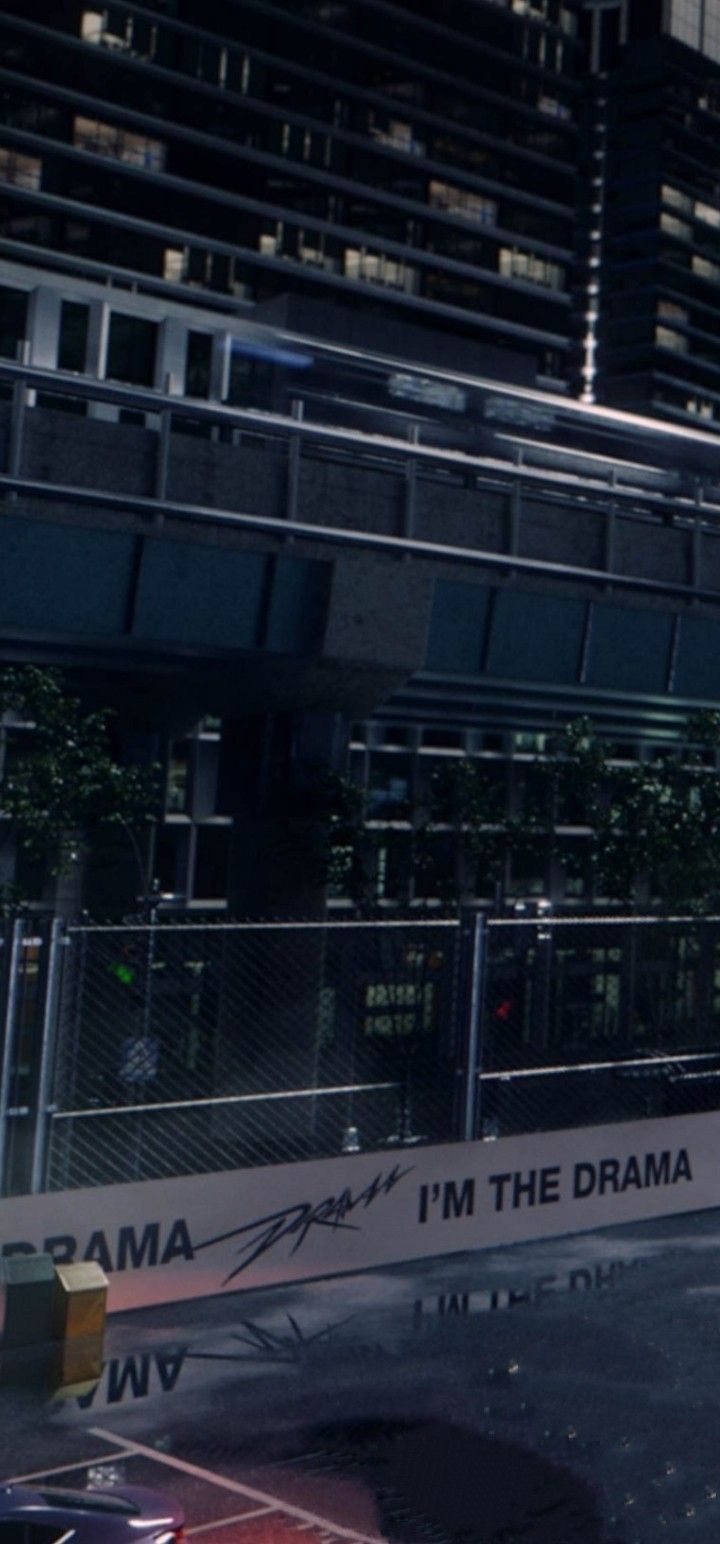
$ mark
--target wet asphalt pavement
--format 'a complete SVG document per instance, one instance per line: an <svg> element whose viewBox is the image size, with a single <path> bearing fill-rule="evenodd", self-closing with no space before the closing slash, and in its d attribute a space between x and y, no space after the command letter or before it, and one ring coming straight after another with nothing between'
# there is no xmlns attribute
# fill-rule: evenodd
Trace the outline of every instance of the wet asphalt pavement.
<svg viewBox="0 0 720 1544"><path fill-rule="evenodd" d="M20 1388L0 1392L4 1477L51 1473L55 1483L143 1483L172 1490L185 1503L189 1534L211 1544L280 1544L303 1533L320 1544L389 1540L393 1544L657 1544L707 1544L720 1538L720 1213L714 1211L283 1288L146 1310L109 1321L103 1377L85 1396L49 1402Z"/></svg>

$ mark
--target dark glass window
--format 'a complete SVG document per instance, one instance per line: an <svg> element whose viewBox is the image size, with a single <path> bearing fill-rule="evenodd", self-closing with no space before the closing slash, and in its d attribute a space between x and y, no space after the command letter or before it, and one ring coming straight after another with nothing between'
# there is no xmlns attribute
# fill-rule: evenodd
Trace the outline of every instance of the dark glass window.
<svg viewBox="0 0 720 1544"><path fill-rule="evenodd" d="M221 899L226 895L229 829L225 827L206 826L198 828L196 866L194 886L194 897L199 900Z"/></svg>
<svg viewBox="0 0 720 1544"><path fill-rule="evenodd" d="M0 286L0 357L14 359L18 358L18 346L25 337L27 313L27 296L25 292Z"/></svg>
<svg viewBox="0 0 720 1544"><path fill-rule="evenodd" d="M58 368L79 373L84 372L85 367L89 314L89 306L80 303L63 301L61 309L60 336L58 355Z"/></svg>
<svg viewBox="0 0 720 1544"><path fill-rule="evenodd" d="M139 385L153 386L158 328L156 324L145 320L116 313L111 316L106 371L108 378Z"/></svg>
<svg viewBox="0 0 720 1544"><path fill-rule="evenodd" d="M191 396L204 398L209 395L210 387L212 348L212 335L191 330L188 334L186 370L186 393Z"/></svg>
<svg viewBox="0 0 720 1544"><path fill-rule="evenodd" d="M155 857L155 875L161 892L167 895L184 893L186 882L187 858L187 833L186 829L171 825L160 825L157 835Z"/></svg>

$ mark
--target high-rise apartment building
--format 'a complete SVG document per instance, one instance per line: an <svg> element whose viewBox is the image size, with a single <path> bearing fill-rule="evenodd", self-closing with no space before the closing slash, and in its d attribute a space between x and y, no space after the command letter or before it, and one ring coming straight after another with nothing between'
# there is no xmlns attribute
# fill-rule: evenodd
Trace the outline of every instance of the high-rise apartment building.
<svg viewBox="0 0 720 1544"><path fill-rule="evenodd" d="M717 149L720 120L720 7L715 0L664 0L664 4L639 3L592 11L595 73L595 126L600 154L594 253L599 284L597 374L599 400L688 423L720 421L720 156Z"/></svg>
<svg viewBox="0 0 720 1544"><path fill-rule="evenodd" d="M137 286L140 291L233 309L277 304L288 294L303 324L333 331L333 306L348 309L334 324L339 333L386 344L404 321L424 330L424 347L449 361L461 353L480 370L561 384L569 378L578 185L577 156L582 57L574 0L457 0L443 6L367 0L268 3L264 0L171 0L103 6L87 0L27 0L3 6L0 69L3 128L0 167L3 253L16 259ZM66 355L78 352L78 321L67 319L60 344ZM443 357L442 334L454 341Z"/></svg>

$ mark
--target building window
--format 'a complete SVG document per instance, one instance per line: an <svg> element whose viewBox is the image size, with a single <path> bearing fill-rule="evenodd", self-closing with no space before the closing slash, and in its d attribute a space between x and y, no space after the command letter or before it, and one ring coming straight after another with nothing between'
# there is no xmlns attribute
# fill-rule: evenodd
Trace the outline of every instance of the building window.
<svg viewBox="0 0 720 1544"><path fill-rule="evenodd" d="M571 119L571 113L570 108L563 104L556 98L541 93L538 98L537 106L539 110L547 115L566 120Z"/></svg>
<svg viewBox="0 0 720 1544"><path fill-rule="evenodd" d="M698 50L710 59L720 59L720 31L717 18L711 5L703 3L699 0L670 0L667 10L667 18L665 22L665 30L670 32L672 36Z"/></svg>
<svg viewBox="0 0 720 1544"><path fill-rule="evenodd" d="M282 255L284 235L284 222L277 221L274 231L261 233L258 240L258 249L262 256L274 257Z"/></svg>
<svg viewBox="0 0 720 1544"><path fill-rule="evenodd" d="M692 239L692 230L689 224L664 210L661 213L660 226L663 231L679 239L688 240Z"/></svg>
<svg viewBox="0 0 720 1544"><path fill-rule="evenodd" d="M657 312L658 317L667 320L687 324L689 319L688 312L686 308L674 302L664 299L660 299L658 303Z"/></svg>
<svg viewBox="0 0 720 1544"><path fill-rule="evenodd" d="M26 336L27 305L28 299L26 292L0 286L0 357L13 360L18 358L19 348Z"/></svg>
<svg viewBox="0 0 720 1544"><path fill-rule="evenodd" d="M80 34L83 40L89 43L122 50L126 50L130 45L132 34L132 18L115 11L105 9L101 11L89 10L83 12L81 17Z"/></svg>
<svg viewBox="0 0 720 1544"><path fill-rule="evenodd" d="M370 253L363 249L346 248L344 256L344 273L347 278L371 283L414 293L417 286L417 271L402 261L380 254Z"/></svg>
<svg viewBox="0 0 720 1544"><path fill-rule="evenodd" d="M154 381L154 371L158 329L157 324L135 317L119 313L112 313L110 320L106 374L108 378L137 385L152 386Z"/></svg>
<svg viewBox="0 0 720 1544"><path fill-rule="evenodd" d="M409 154L424 155L426 148L425 142L415 137L412 124L403 121L392 119L388 121L386 128L375 123L375 114L371 113L369 121L369 131L371 136L376 142L404 152Z"/></svg>
<svg viewBox="0 0 720 1544"><path fill-rule="evenodd" d="M691 197L672 185L664 183L661 188L661 199L662 203L685 214L691 214L693 210L693 201Z"/></svg>
<svg viewBox="0 0 720 1544"><path fill-rule="evenodd" d="M183 814L188 813L190 785L190 747L186 744L175 744L172 748L168 764L165 808L167 814Z"/></svg>
<svg viewBox="0 0 720 1544"><path fill-rule="evenodd" d="M165 248L163 263L163 277L166 281L178 283L184 282L188 275L189 249L185 248Z"/></svg>
<svg viewBox="0 0 720 1544"><path fill-rule="evenodd" d="M335 271L337 266L336 260L325 251L325 233L308 232L307 237L305 230L300 230L298 234L298 254L302 262L309 265L318 267L330 272Z"/></svg>
<svg viewBox="0 0 720 1544"><path fill-rule="evenodd" d="M165 167L166 148L162 142L145 135L140 135L114 125L80 116L75 116L72 141L76 147L120 160L126 164L161 172Z"/></svg>
<svg viewBox="0 0 720 1544"><path fill-rule="evenodd" d="M429 183L428 200L431 207L459 215L464 219L480 225L496 224L498 209L496 201L441 181L433 180Z"/></svg>
<svg viewBox="0 0 720 1544"><path fill-rule="evenodd" d="M212 355L212 334L190 330L187 336L186 378L185 389L188 396L207 398L210 392Z"/></svg>
<svg viewBox="0 0 720 1544"><path fill-rule="evenodd" d="M715 228L720 227L720 209L703 202L695 200L694 211L696 219L700 220Z"/></svg>
<svg viewBox="0 0 720 1544"><path fill-rule="evenodd" d="M684 335L679 333L674 330L664 326L657 326L655 330L655 345L671 349L677 352L688 352L688 338Z"/></svg>
<svg viewBox="0 0 720 1544"><path fill-rule="evenodd" d="M200 825L197 832L197 845L194 884L194 896L196 900L205 901L221 900L226 896L230 833L227 827L208 825Z"/></svg>
<svg viewBox="0 0 720 1544"><path fill-rule="evenodd" d="M22 153L8 147L0 147L0 181L31 190L36 190L41 187L42 175L42 162L40 158Z"/></svg>
<svg viewBox="0 0 720 1544"><path fill-rule="evenodd" d="M713 262L706 258L698 254L693 254L691 264L693 273L697 276L716 282L720 281L720 264Z"/></svg>
<svg viewBox="0 0 720 1544"><path fill-rule="evenodd" d="M78 373L84 373L85 366L89 319L89 307L82 303L63 301L61 308L60 331L58 354L58 368Z"/></svg>
<svg viewBox="0 0 720 1544"><path fill-rule="evenodd" d="M702 419L709 420L714 418L714 408L712 402L702 398L692 397L686 400L686 411Z"/></svg>
<svg viewBox="0 0 720 1544"><path fill-rule="evenodd" d="M500 248L498 262L500 273L503 277L521 279L526 282L539 285L556 290L563 290L565 286L565 271L560 265L531 253L509 248Z"/></svg>
<svg viewBox="0 0 720 1544"><path fill-rule="evenodd" d="M368 984L365 989L365 1014L363 1029L365 1035L394 1039L399 1037L431 1032L434 1026L436 1003L436 987L434 982L395 981Z"/></svg>

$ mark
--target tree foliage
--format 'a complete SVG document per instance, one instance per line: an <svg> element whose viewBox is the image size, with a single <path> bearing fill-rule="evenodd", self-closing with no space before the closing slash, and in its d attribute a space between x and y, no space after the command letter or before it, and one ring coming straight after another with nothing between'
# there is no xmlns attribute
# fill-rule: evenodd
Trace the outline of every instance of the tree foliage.
<svg viewBox="0 0 720 1544"><path fill-rule="evenodd" d="M613 759L611 747L599 736L588 717L572 721L533 763L534 784L520 811L502 816L489 828L483 806L485 775L482 762L462 762L446 773L459 796L455 825L462 840L481 853L486 843L489 869L508 854L534 857L540 870L555 857L572 873L584 865L598 895L631 906L642 895L666 909L689 909L702 914L720 902L720 777L705 753L720 747L720 713L706 712L687 720L682 748L661 750L652 760L623 764ZM566 824L585 830L581 857L564 843L558 828Z"/></svg>
<svg viewBox="0 0 720 1544"><path fill-rule="evenodd" d="M136 834L156 817L158 802L158 769L121 765L112 754L110 732L112 713L107 709L87 712L79 700L66 692L60 673L54 669L26 666L0 669L0 719L7 714L24 727L8 734L4 763L0 768L0 808L7 822L6 831L46 877L63 873L99 826L122 827L133 847L136 862L142 865Z"/></svg>
<svg viewBox="0 0 720 1544"><path fill-rule="evenodd" d="M720 906L720 779L711 753L720 748L720 712L704 712L687 720L680 745L657 752L651 760L623 763L613 757L612 748L586 716L569 722L529 765L533 775L518 806L508 810L505 788L492 781L482 760L466 758L444 764L434 775L426 809L414 812L414 828L406 837L408 867L420 881L420 891L436 895L450 908L460 902L462 862L453 866L452 852L464 854L466 868L491 883L501 879L508 856L542 872L555 860L574 876L583 871L598 896L629 906L648 901L667 910L688 910L701 914ZM364 825L362 795L355 786L336 778L326 810L324 845L326 877L341 886L361 910L371 911L376 895L375 876L378 836ZM559 827L579 828L584 834L578 844L568 844ZM442 876L429 891L421 880L432 871Z"/></svg>

